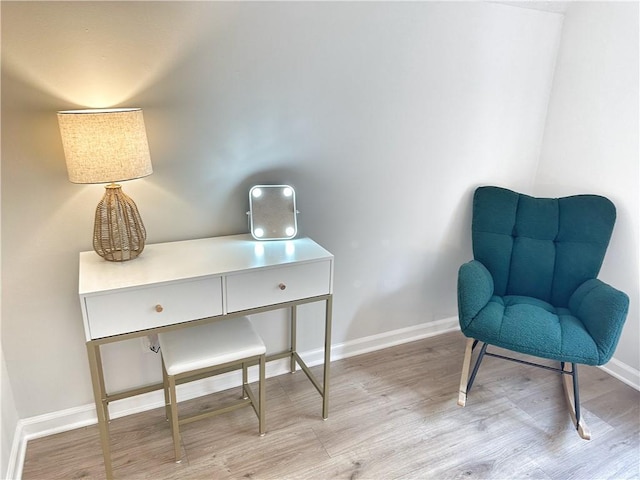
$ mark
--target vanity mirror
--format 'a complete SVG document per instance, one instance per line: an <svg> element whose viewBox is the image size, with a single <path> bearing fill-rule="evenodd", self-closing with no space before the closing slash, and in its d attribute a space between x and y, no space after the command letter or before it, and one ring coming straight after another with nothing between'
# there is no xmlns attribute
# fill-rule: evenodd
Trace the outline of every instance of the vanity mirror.
<svg viewBox="0 0 640 480"><path fill-rule="evenodd" d="M250 225L250 230L253 237L258 240L274 240L293 239L297 233L297 215L295 191L290 185L257 185L250 188L249 195L250 212L248 212Z"/></svg>

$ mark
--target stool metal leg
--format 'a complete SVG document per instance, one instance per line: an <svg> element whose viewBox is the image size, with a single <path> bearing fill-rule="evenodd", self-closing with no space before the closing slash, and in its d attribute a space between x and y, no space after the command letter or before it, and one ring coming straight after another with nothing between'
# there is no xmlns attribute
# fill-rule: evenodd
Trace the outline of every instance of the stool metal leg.
<svg viewBox="0 0 640 480"><path fill-rule="evenodd" d="M180 438L177 405L176 388L175 377L172 375L168 375L169 390L170 398L170 406L172 433L174 443L175 459L176 463L181 462L181 455Z"/></svg>
<svg viewBox="0 0 640 480"><path fill-rule="evenodd" d="M259 365L259 404L258 408L259 412L259 432L262 437L266 431L265 410L266 397L265 394L266 389L265 382L265 367L266 359L264 354L260 356Z"/></svg>
<svg viewBox="0 0 640 480"><path fill-rule="evenodd" d="M249 398L247 393L248 377L248 370L246 362L242 362L242 398L245 399Z"/></svg>
<svg viewBox="0 0 640 480"><path fill-rule="evenodd" d="M168 378L164 362L162 362L163 384L164 395L165 403L165 417L168 422L171 416L169 391ZM171 421L170 423L171 429L172 427Z"/></svg>

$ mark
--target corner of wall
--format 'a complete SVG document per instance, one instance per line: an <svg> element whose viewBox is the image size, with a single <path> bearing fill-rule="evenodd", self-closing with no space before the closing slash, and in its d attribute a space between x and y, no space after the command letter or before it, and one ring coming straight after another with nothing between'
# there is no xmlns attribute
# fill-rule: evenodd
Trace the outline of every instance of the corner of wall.
<svg viewBox="0 0 640 480"><path fill-rule="evenodd" d="M531 190L534 194L538 183L543 151L545 137L547 130L550 106L551 104L553 95L559 56L562 43L563 29L565 13L559 13L560 18L558 28L558 32L556 40L555 52L553 60L552 73L549 79L543 126L538 143L538 152L536 169L532 179Z"/></svg>
<svg viewBox="0 0 640 480"><path fill-rule="evenodd" d="M20 441L19 422L18 414L16 409L10 381L6 367L2 346L0 344L0 352L1 372L0 376L1 388L1 397L0 401L1 409L1 435L0 440L1 448L0 455L1 459L0 466L0 478L11 479L20 477L15 473L16 465L22 464L19 460Z"/></svg>

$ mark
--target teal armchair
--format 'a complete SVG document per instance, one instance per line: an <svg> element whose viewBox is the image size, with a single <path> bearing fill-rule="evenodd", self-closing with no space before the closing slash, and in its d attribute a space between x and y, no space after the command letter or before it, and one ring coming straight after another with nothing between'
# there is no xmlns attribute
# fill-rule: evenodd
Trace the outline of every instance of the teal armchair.
<svg viewBox="0 0 640 480"><path fill-rule="evenodd" d="M629 300L627 295L597 279L612 232L616 216L615 206L606 198L595 195L579 195L561 198L536 198L499 187L480 187L475 192L473 202L472 237L474 259L460 267L458 277L458 302L460 327L467 340L459 393L458 404L464 406L483 358L491 356L552 370L561 374L573 421L581 437L589 439L590 433L580 413L577 364L602 365L610 360L616 348L628 310ZM490 352L487 346L495 346L515 352L561 362L558 368ZM469 372L473 352L479 343L483 343L470 376Z"/></svg>

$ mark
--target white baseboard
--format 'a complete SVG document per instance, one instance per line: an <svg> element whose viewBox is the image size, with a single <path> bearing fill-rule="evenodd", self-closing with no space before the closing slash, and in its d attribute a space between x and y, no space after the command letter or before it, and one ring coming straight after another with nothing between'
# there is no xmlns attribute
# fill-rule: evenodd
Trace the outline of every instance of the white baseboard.
<svg viewBox="0 0 640 480"><path fill-rule="evenodd" d="M19 420L17 425L7 471L7 479L21 479L27 442L34 439L98 423L94 404L88 404L77 407ZM432 322L387 332L332 345L331 352L331 362L453 331L459 330L457 317L450 317ZM178 395L181 401L239 386L241 381L240 372L231 372L214 377L178 386ZM162 390L117 401L110 404L110 414L113 419L161 407L165 404ZM639 372L614 359L601 369L636 389L640 390ZM267 366L266 376L271 377L290 372L287 358L278 361L270 362ZM309 367L322 364L324 359L323 349L317 349L300 354ZM251 367L249 377L251 381L257 380L257 367Z"/></svg>
<svg viewBox="0 0 640 480"><path fill-rule="evenodd" d="M600 367L602 370L626 384L639 391L640 391L640 371L633 368L625 364L614 358L612 358L608 363Z"/></svg>

